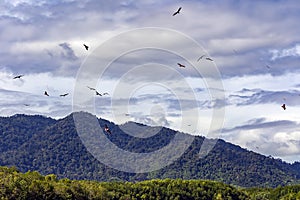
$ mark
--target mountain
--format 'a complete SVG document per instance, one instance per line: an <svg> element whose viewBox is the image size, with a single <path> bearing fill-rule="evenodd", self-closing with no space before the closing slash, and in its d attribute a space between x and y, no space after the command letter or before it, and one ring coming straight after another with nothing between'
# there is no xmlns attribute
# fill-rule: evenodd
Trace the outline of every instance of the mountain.
<svg viewBox="0 0 300 200"><path fill-rule="evenodd" d="M86 117L92 117L92 115L87 113L74 113L64 118L57 120L41 116L16 115L9 117L0 117L0 165L5 166L16 166L21 172L34 171L39 171L42 175L52 174L56 174L58 178L81 179L104 181L118 180L135 181L139 181L159 178L160 179L170 178L193 179L205 179L221 181L225 183L246 187L261 186L267 186L274 187L299 182L300 178L300 163L289 164L278 159L267 157L221 140L207 140L216 143L213 149L204 157L199 157L199 152L202 144L205 138L197 136L186 150L181 157L171 164L161 169L147 173L132 173L120 171L106 166L94 158L83 143L84 136L79 136L77 132L78 128L74 122L74 115ZM172 140L176 139L176 134L180 136L187 135L164 127L151 127L141 124L131 122L118 126L112 122L102 119L96 120L102 128L106 123L113 134L107 134L107 138L118 147L128 152L143 153L147 153L158 150L171 143ZM122 158L107 154L107 159L117 160ZM157 131L158 133L150 137L145 136L153 131ZM90 124L86 122L81 127L84 131ZM89 142L93 145L97 144L91 139ZM93 134L89 132L85 134ZM179 144L176 148L180 148Z"/></svg>

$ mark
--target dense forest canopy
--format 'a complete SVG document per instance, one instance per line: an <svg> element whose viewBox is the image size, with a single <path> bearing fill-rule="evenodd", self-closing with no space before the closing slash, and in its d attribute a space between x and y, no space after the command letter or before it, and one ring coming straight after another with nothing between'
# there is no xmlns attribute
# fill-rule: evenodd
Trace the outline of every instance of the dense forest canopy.
<svg viewBox="0 0 300 200"><path fill-rule="evenodd" d="M72 114L64 118L58 120L36 115L32 116L22 115L15 115L11 117L0 117L0 166L16 166L21 172L34 171L39 171L42 175L55 174L59 179L64 178L82 180L109 181L113 180L138 181L157 179L202 179L219 181L229 184L245 187L273 187L282 186L299 183L300 173L300 163L291 164L244 149L236 145L228 143L222 140L218 140L210 153L203 158L199 158L198 154L202 144L204 137L197 136L189 147L180 158L170 165L161 169L147 173L130 173L124 172L108 167L100 162L92 156L83 144L76 131ZM150 152L158 149L169 143L177 132L167 128L162 128L158 134L148 138L140 138L131 136L123 132L121 128L113 123L103 119L99 119L99 123L102 128L106 123L110 128L113 134L107 135L108 139L121 148L133 152ZM132 122L127 124L127 130L130 130L131 124L137 126L146 126ZM111 157L110 159L119 159ZM149 130L154 127L149 127Z"/></svg>
<svg viewBox="0 0 300 200"><path fill-rule="evenodd" d="M134 199L139 200L180 199L185 199L189 200L196 199L222 199L227 200L234 199L239 200L248 199L268 199L272 200L285 199L300 199L300 185L280 187L274 189L268 188L247 188L249 189L238 188L219 182L203 180L163 179L165 180L156 179L139 182L122 182L118 181L106 182L100 182L84 180L72 180L65 178L59 179L53 174L43 176L36 171L23 173L19 172L16 168L0 167L0 199L56 199L111 199L119 200Z"/></svg>

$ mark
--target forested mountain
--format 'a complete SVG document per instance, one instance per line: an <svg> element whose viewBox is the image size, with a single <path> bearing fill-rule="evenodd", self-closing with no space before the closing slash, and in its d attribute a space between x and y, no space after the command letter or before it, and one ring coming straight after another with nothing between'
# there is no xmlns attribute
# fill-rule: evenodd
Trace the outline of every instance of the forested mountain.
<svg viewBox="0 0 300 200"><path fill-rule="evenodd" d="M180 158L170 165L166 167L156 171L148 173L128 173L109 168L98 161L87 151L76 131L73 118L73 113L65 118L57 120L40 116L15 115L11 117L0 117L0 165L5 166L16 166L21 172L34 171L39 171L42 175L51 174L56 174L58 178L81 179L104 181L118 180L137 181L160 178L203 179L215 180L230 184L248 187L257 186L270 186L274 187L297 182L300 178L299 163L289 164L277 159L267 157L226 142L222 140L218 140L212 151L205 157L199 158L198 154L202 143L205 138L197 136L191 145ZM177 132L167 128L162 128L158 134L148 138L140 138L134 137L123 132L121 128L113 123L99 118L99 123L102 128L106 124L110 127L112 134L107 134L107 137L115 144L121 148L133 152L150 152L158 149L169 143ZM137 132L139 126L146 126L144 125L131 122L121 126L126 126L127 131Z"/></svg>

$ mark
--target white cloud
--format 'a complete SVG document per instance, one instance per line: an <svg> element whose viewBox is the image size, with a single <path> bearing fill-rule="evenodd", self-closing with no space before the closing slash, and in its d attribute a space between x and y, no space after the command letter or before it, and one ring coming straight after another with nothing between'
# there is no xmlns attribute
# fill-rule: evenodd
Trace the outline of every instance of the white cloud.
<svg viewBox="0 0 300 200"><path fill-rule="evenodd" d="M297 43L294 47L278 50L279 49L274 49L270 50L270 52L272 55L271 61L272 60L276 60L281 58L290 57L299 57L300 55L300 45L298 44Z"/></svg>

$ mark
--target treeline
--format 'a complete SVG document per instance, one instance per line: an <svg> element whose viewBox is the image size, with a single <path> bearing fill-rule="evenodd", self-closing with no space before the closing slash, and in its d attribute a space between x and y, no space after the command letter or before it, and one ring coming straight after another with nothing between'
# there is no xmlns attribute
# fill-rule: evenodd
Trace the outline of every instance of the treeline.
<svg viewBox="0 0 300 200"><path fill-rule="evenodd" d="M196 180L166 179L162 180L156 179L134 183L132 182L101 182L82 180L59 179L53 174L43 176L36 171L24 173L19 172L16 168L0 167L0 199L27 199L53 199L57 200L62 199L94 199L131 200L135 199L137 200L144 199L148 200L167 199L185 199L189 200L196 199L218 199L222 200L239 199L272 199L276 200L281 199L300 199L300 185L280 187L273 189L252 188L248 189L242 189L238 188L218 182L205 180Z"/></svg>

